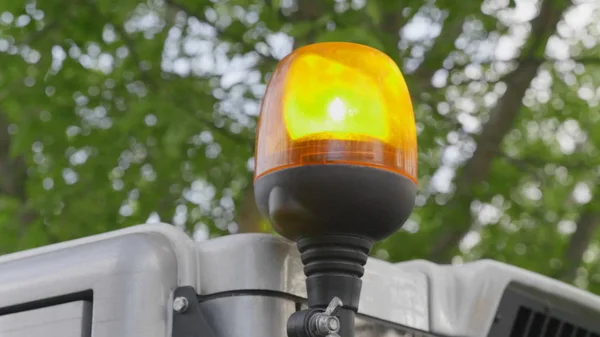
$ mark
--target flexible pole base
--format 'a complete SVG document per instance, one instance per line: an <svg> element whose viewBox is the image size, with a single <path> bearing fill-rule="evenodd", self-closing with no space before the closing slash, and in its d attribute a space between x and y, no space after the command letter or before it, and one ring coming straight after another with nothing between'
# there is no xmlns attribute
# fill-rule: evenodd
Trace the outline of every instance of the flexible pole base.
<svg viewBox="0 0 600 337"><path fill-rule="evenodd" d="M339 334L343 337L353 337L355 316L358 308L362 284L361 278L364 273L364 266L367 261L369 252L372 246L372 241L358 237L341 235L326 235L322 236L303 238L298 241L298 246L305 271L308 302L309 309L298 312L291 316L288 325L288 337L321 337L310 326L311 317L316 314L323 313L332 300L337 297L341 300L343 306L335 311L335 315L339 320Z"/></svg>

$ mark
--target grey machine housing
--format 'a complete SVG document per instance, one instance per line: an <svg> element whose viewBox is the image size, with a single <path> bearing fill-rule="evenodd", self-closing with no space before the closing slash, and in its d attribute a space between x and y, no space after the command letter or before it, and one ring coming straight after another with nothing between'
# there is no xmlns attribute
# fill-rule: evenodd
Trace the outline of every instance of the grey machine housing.
<svg viewBox="0 0 600 337"><path fill-rule="evenodd" d="M303 268L295 244L267 234L240 234L196 242L175 227L165 224L146 224L117 231L20 252L0 257L0 337L200 337L281 337L286 335L286 322L291 313L304 307L306 296ZM574 336L598 337L600 321L600 298L582 290L546 277L494 261L480 261L457 266L436 265L423 260L394 264L371 258L366 265L357 323L357 336L430 336L492 337L535 336Z"/></svg>

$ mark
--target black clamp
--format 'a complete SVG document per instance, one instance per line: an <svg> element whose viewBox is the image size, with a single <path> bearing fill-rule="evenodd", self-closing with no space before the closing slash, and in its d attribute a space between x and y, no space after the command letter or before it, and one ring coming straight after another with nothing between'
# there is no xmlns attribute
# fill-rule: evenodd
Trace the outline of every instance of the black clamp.
<svg viewBox="0 0 600 337"><path fill-rule="evenodd" d="M290 317L287 324L287 331L288 337L340 337L338 333L340 329L340 320L335 314L343 305L342 301L337 297L334 297L325 310L315 308L311 308L295 312Z"/></svg>

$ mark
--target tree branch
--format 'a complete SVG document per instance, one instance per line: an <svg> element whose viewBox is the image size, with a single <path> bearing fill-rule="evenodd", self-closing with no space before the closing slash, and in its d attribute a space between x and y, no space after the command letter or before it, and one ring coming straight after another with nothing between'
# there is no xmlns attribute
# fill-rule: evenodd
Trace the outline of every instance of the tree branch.
<svg viewBox="0 0 600 337"><path fill-rule="evenodd" d="M577 57L564 59L560 59L541 57L515 58L517 59L489 59L480 61L464 63L465 64L456 64L449 70L462 70L469 66L473 65L478 66L482 66L491 65L495 63L540 63L538 64L547 63L558 63L570 61L586 65L600 65L600 57L590 56L585 56L583 57Z"/></svg>
<svg viewBox="0 0 600 337"><path fill-rule="evenodd" d="M425 55L424 60L412 75L416 80L422 92L432 88L431 80L436 71L442 68L444 60L447 58L451 51L455 49L455 41L463 33L463 25L468 15L475 11L480 13L480 4L473 2L464 2L465 7L459 11L449 11L448 17L444 20L440 34L435 40L433 44Z"/></svg>
<svg viewBox="0 0 600 337"><path fill-rule="evenodd" d="M41 39L47 34L59 26L59 20L54 20L48 24L43 27L43 28L32 33L23 41L19 44L26 45L30 45L35 42ZM68 18L64 16L63 20L68 20Z"/></svg>
<svg viewBox="0 0 600 337"><path fill-rule="evenodd" d="M450 261L463 237L471 229L472 217L470 206L474 198L472 194L474 187L486 180L493 160L500 149L500 145L505 136L511 129L517 117L522 105L522 100L536 74L542 62L529 61L519 63L517 67L505 77L506 91L492 110L488 121L483 125L481 134L477 140L477 146L473 155L466 163L455 179L456 191L454 197L445 208L450 214L441 215L448 219L460 219L466 215L466 222L447 225L439 231L439 235L435 238L429 258L434 261L441 263L446 263ZM529 60L533 59L542 54L550 36L556 31L556 27L564 12L570 5L570 0L543 0L539 14L531 23L532 29L530 36L522 51L523 58Z"/></svg>
<svg viewBox="0 0 600 337"><path fill-rule="evenodd" d="M94 12L107 23L111 25L115 30L115 31L124 43L130 53L132 61L133 61L141 79L146 84L151 87L156 87L156 84L149 75L147 71L141 66L141 59L137 51L134 40L130 37L124 29L122 23L118 23L113 21L112 19L102 12L95 2L90 2L89 4Z"/></svg>
<svg viewBox="0 0 600 337"><path fill-rule="evenodd" d="M522 158L510 156L500 150L495 154L501 158L514 165L520 169L526 171L530 171L539 169L548 164L551 164L564 167L570 170L582 170L589 171L590 168L600 166L600 161L591 161L588 159L570 159L568 156L566 159L558 160L549 160L547 159L528 156L527 158Z"/></svg>

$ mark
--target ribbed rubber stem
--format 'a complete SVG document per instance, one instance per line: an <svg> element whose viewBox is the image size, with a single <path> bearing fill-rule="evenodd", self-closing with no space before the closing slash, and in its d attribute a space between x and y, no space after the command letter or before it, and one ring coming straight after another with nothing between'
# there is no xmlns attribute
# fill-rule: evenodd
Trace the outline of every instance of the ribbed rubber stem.
<svg viewBox="0 0 600 337"><path fill-rule="evenodd" d="M323 308L327 306L332 298L336 296L342 300L345 308L357 311L362 283L361 278L364 273L364 266L367 261L369 252L372 246L372 241L354 236L336 235L326 235L317 237L309 237L298 240L298 247L304 267L308 297L309 307L316 307Z"/></svg>

